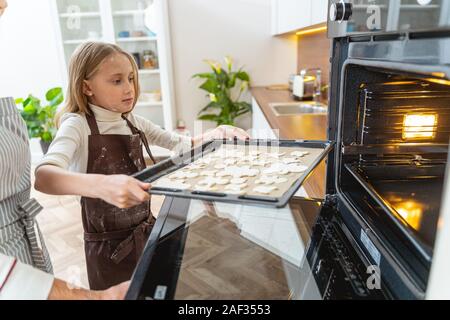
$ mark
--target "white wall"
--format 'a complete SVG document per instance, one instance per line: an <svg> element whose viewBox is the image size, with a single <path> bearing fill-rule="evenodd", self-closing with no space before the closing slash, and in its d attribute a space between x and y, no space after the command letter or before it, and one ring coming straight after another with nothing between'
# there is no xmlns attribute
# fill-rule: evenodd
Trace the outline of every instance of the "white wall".
<svg viewBox="0 0 450 320"><path fill-rule="evenodd" d="M287 38L275 38L271 36L271 21L270 0L169 0L169 6L176 101L178 117L186 121L188 128L192 131L197 112L208 103L204 91L198 89L199 81L190 79L192 75L199 72L209 72L209 67L203 62L205 58L223 61L224 55L230 55L235 59L237 66L245 66L245 70L250 74L253 86L267 85L277 83L287 83L289 74L296 72L297 52L297 43L294 35ZM243 125L248 127L249 121L244 121Z"/></svg>
<svg viewBox="0 0 450 320"><path fill-rule="evenodd" d="M185 120L192 132L197 113L208 102L203 91L198 88L199 82L190 78L195 73L209 71L208 66L202 60L206 58L220 60L226 55L231 55L235 60L237 66L244 66L253 79L252 85L266 85L276 83L287 83L288 75L295 72L297 49L295 36L284 38L275 38L271 36L271 23L270 0L169 0L169 9L174 70L177 118ZM5 14L0 20L0 96L23 97L31 93L41 98L50 87L63 85L62 72L59 61L58 50L49 1L54 0L9 0L9 6ZM245 127L249 127L249 117L238 122Z"/></svg>
<svg viewBox="0 0 450 320"><path fill-rule="evenodd" d="M9 5L5 13L0 19L0 96L24 97L31 93L38 97L43 99L47 90L53 87L62 85L62 76L58 54L53 20L48 0L8 0Z"/></svg>

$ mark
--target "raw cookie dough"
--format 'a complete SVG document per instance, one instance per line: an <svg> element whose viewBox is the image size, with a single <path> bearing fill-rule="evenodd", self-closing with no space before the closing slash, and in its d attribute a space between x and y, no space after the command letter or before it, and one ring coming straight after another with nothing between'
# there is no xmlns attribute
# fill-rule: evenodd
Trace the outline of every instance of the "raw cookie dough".
<svg viewBox="0 0 450 320"><path fill-rule="evenodd" d="M254 182L257 184L262 184L266 185L279 184L284 183L288 181L288 179L282 177L272 176L262 176Z"/></svg>
<svg viewBox="0 0 450 320"><path fill-rule="evenodd" d="M205 178L205 179L198 182L199 185L208 185L212 186L216 184L221 185L225 185L229 183L229 180L227 179L218 178L214 177L207 177L209 178Z"/></svg>
<svg viewBox="0 0 450 320"><path fill-rule="evenodd" d="M293 153L292 151L290 155L296 157L304 157L304 156L309 154L309 152L303 151L294 151Z"/></svg>
<svg viewBox="0 0 450 320"><path fill-rule="evenodd" d="M302 163L302 160L299 159L294 157L290 158L292 157L286 157L288 158L283 158L281 161L286 164L297 163Z"/></svg>
<svg viewBox="0 0 450 320"><path fill-rule="evenodd" d="M305 171L309 168L307 166L298 164L289 164L286 169L293 173L300 173Z"/></svg>
<svg viewBox="0 0 450 320"><path fill-rule="evenodd" d="M205 170L207 171L202 171L200 174L200 176L205 176L214 177L217 172L217 170Z"/></svg>
<svg viewBox="0 0 450 320"><path fill-rule="evenodd" d="M189 171L179 171L169 176L169 179L180 179L180 180L184 179L189 178L189 179L198 177L199 175L198 173Z"/></svg>
<svg viewBox="0 0 450 320"><path fill-rule="evenodd" d="M243 189L247 188L248 185L246 184L236 185L230 184L225 187L225 189L226 191L232 193L236 193L240 194L243 193Z"/></svg>
<svg viewBox="0 0 450 320"><path fill-rule="evenodd" d="M187 184L183 182L185 181L176 180L172 180L164 178L159 180L158 180L155 185L152 186L154 187L167 188L174 189L178 189L183 190L188 189L190 188L190 184Z"/></svg>
<svg viewBox="0 0 450 320"><path fill-rule="evenodd" d="M245 183L249 180L246 178L234 178L230 180L230 184L236 185L240 185Z"/></svg>
<svg viewBox="0 0 450 320"><path fill-rule="evenodd" d="M271 193L272 192L277 189L277 187L271 186L259 186L255 188L252 190L258 193L265 194L267 194L266 195Z"/></svg>

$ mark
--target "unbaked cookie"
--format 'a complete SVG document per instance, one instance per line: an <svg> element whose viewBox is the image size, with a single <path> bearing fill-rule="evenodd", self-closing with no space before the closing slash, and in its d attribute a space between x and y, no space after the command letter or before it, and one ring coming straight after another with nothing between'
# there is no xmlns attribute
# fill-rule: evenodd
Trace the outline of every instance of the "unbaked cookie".
<svg viewBox="0 0 450 320"><path fill-rule="evenodd" d="M231 193L243 193L245 188L247 188L247 184L236 185L234 184L230 184L226 186L225 189L226 190Z"/></svg>
<svg viewBox="0 0 450 320"><path fill-rule="evenodd" d="M300 173L305 171L309 168L308 167L303 165L297 164L291 164L287 165L287 170L294 173Z"/></svg>
<svg viewBox="0 0 450 320"><path fill-rule="evenodd" d="M153 186L154 187L166 188L175 189L185 190L190 188L190 184L184 183L184 181L180 180L172 180L164 178L157 181L156 182Z"/></svg>
<svg viewBox="0 0 450 320"><path fill-rule="evenodd" d="M198 177L200 175L196 172L190 171L178 171L169 176L169 179L181 179L179 180L185 179L189 179Z"/></svg>
<svg viewBox="0 0 450 320"><path fill-rule="evenodd" d="M254 182L257 184L261 184L268 185L279 184L284 183L288 181L288 179L282 177L272 176L262 176Z"/></svg>
<svg viewBox="0 0 450 320"><path fill-rule="evenodd" d="M240 185L245 183L249 180L246 178L234 178L230 180L230 184L236 185Z"/></svg>
<svg viewBox="0 0 450 320"><path fill-rule="evenodd" d="M235 165L237 161L236 159L228 158L230 159L226 159L223 161L224 165L228 165L227 166L231 165Z"/></svg>
<svg viewBox="0 0 450 320"><path fill-rule="evenodd" d="M194 190L199 191L216 191L219 189L216 186L212 185L196 185L194 189Z"/></svg>
<svg viewBox="0 0 450 320"><path fill-rule="evenodd" d="M218 170L222 169L225 169L226 167L226 165L222 164L218 164L213 167L216 169L220 169Z"/></svg>
<svg viewBox="0 0 450 320"><path fill-rule="evenodd" d="M289 174L290 172L288 169L287 165L286 165L282 163L276 163L274 164L273 164L268 168L264 170L263 169L263 174L270 175L274 174L285 175Z"/></svg>
<svg viewBox="0 0 450 320"><path fill-rule="evenodd" d="M190 171L188 170L197 170L202 169L208 166L206 165L208 164L200 163L192 163L190 164L183 169Z"/></svg>
<svg viewBox="0 0 450 320"><path fill-rule="evenodd" d="M254 187L253 191L258 193L265 194L269 194L278 188L274 186L259 186L255 188Z"/></svg>
<svg viewBox="0 0 450 320"><path fill-rule="evenodd" d="M300 158L290 157L286 157L288 158L283 158L281 161L286 164L297 163L302 163L302 160L298 159Z"/></svg>
<svg viewBox="0 0 450 320"><path fill-rule="evenodd" d="M214 177L217 172L217 170L204 170L206 171L202 171L200 174L200 176L205 176Z"/></svg>
<svg viewBox="0 0 450 320"><path fill-rule="evenodd" d="M293 151L295 152L291 152L290 155L294 157L304 157L304 156L309 154L309 152L303 151Z"/></svg>
<svg viewBox="0 0 450 320"><path fill-rule="evenodd" d="M221 185L225 185L229 183L229 180L227 179L218 178L214 177L208 177L198 182L199 185L208 185L212 186L216 184Z"/></svg>

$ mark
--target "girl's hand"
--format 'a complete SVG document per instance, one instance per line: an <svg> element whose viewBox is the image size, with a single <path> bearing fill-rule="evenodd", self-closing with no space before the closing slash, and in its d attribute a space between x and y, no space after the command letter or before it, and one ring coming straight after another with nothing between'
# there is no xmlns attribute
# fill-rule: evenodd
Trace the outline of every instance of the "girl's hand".
<svg viewBox="0 0 450 320"><path fill-rule="evenodd" d="M208 131L202 135L194 138L193 140L194 146L199 145L206 141L217 139L234 139L236 138L240 140L246 140L250 139L249 134L242 129L233 126L227 125L221 125L215 129Z"/></svg>
<svg viewBox="0 0 450 320"><path fill-rule="evenodd" d="M147 190L152 186L148 183L144 183L134 178L124 175L103 175L97 183L98 191L97 197L119 208L130 208L149 200L150 196Z"/></svg>

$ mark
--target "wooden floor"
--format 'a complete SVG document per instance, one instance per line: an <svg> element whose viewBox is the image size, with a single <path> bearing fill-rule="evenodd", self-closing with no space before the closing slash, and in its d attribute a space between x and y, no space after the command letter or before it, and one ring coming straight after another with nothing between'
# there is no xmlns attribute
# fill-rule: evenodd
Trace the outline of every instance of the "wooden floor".
<svg viewBox="0 0 450 320"><path fill-rule="evenodd" d="M88 288L84 251L83 236L83 230L81 216L81 209L79 203L78 198L73 196L52 196L41 193L33 189L31 196L38 200L45 209L38 215L37 219L45 240L53 265L56 277L67 281L78 286ZM152 211L156 217L164 199L164 197L152 196ZM32 175L32 182L35 180Z"/></svg>

